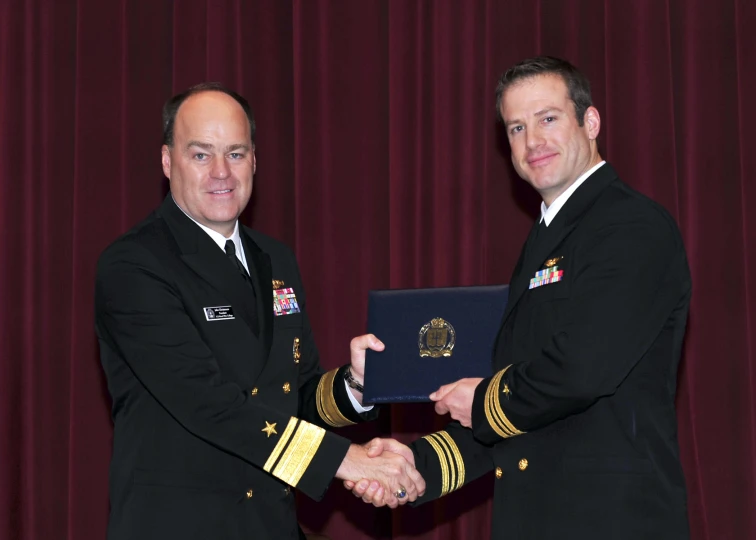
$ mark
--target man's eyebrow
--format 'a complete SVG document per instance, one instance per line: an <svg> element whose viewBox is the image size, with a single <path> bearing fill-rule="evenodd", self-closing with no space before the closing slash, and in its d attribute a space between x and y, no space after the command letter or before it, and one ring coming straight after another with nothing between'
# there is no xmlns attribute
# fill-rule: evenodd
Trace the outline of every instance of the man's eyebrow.
<svg viewBox="0 0 756 540"><path fill-rule="evenodd" d="M200 142L200 141L193 140L188 142L186 146L187 148L194 147L198 147L208 151L214 149L214 145L207 143Z"/></svg>
<svg viewBox="0 0 756 540"><path fill-rule="evenodd" d="M238 144L233 144L226 147L225 150L227 152L232 152L238 150L242 150L249 151L250 149L250 145L242 143L236 143Z"/></svg>
<svg viewBox="0 0 756 540"><path fill-rule="evenodd" d="M194 140L187 143L187 148L198 147L202 149L207 151L211 151L215 149L215 145ZM225 147L224 152L232 152L238 150L242 150L249 151L251 147L247 144L243 143L235 143Z"/></svg>
<svg viewBox="0 0 756 540"><path fill-rule="evenodd" d="M559 112L564 112L560 108L556 107L549 107L540 110L533 114L534 117L539 118L544 116L550 113ZM520 124L523 122L518 119L512 119L512 120L505 121L504 125L508 127L515 124Z"/></svg>
<svg viewBox="0 0 756 540"><path fill-rule="evenodd" d="M563 112L560 108L556 107L549 107L539 111L534 114L535 117L541 117L546 115L550 113L559 112Z"/></svg>

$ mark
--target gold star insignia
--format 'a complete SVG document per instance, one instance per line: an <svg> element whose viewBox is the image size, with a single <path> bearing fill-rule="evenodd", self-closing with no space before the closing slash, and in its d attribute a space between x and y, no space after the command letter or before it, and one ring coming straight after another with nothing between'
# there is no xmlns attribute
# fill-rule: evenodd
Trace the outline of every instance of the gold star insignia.
<svg viewBox="0 0 756 540"><path fill-rule="evenodd" d="M272 424L266 421L265 420L266 426L266 427L261 430L267 434L268 438L273 434L277 434L277 432L275 428L277 424L276 423L272 423Z"/></svg>

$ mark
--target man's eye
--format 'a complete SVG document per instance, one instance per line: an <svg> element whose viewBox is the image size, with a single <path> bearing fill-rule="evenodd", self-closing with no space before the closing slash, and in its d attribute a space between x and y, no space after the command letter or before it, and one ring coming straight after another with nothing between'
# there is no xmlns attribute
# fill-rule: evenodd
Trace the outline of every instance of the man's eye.
<svg viewBox="0 0 756 540"><path fill-rule="evenodd" d="M515 126L511 129L511 133L514 134L522 131L523 130L523 126Z"/></svg>
<svg viewBox="0 0 756 540"><path fill-rule="evenodd" d="M556 120L556 118L554 117L548 116L550 117L545 117L544 120L545 122L550 123Z"/></svg>
<svg viewBox="0 0 756 540"><path fill-rule="evenodd" d="M232 153L228 155L233 159L241 159L243 156L243 154L239 153Z"/></svg>
<svg viewBox="0 0 756 540"><path fill-rule="evenodd" d="M203 153L198 153L196 154L195 155L195 159L200 160L205 160L205 159L207 156L207 154Z"/></svg>

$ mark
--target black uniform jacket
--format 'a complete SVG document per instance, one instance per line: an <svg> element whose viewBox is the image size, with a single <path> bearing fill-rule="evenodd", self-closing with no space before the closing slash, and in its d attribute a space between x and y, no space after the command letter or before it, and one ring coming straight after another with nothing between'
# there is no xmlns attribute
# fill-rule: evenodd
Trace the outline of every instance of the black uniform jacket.
<svg viewBox="0 0 756 540"><path fill-rule="evenodd" d="M313 498L322 497L346 453L350 441L322 429L352 424L378 413L356 414L342 380L342 368L323 373L311 332L300 274L293 253L284 245L247 227L239 227L253 288L212 239L177 207L170 194L156 212L105 250L98 263L96 290L96 328L109 389L113 400L114 442L110 473L110 515L108 540L299 538L292 486ZM273 290L291 289L300 312L274 317ZM255 317L260 330L253 332Z"/></svg>
<svg viewBox="0 0 756 540"><path fill-rule="evenodd" d="M488 472L495 485L492 531L494 539L653 539L674 540L687 538L686 493L678 452L675 407L676 378L691 292L691 281L685 252L676 223L663 208L622 183L611 166L605 163L573 193L548 227L537 223L528 237L510 283L510 297L496 344L493 362L495 375L477 386L472 413L472 431L455 423L412 444L418 467L429 485L423 500L439 497Z"/></svg>

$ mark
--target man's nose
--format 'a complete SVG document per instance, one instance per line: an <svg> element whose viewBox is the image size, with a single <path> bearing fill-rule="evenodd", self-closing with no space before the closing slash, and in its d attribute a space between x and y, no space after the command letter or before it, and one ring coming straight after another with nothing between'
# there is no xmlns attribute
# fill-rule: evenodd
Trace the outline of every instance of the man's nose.
<svg viewBox="0 0 756 540"><path fill-rule="evenodd" d="M210 173L212 178L223 179L229 176L230 172L228 164L224 157L215 157L213 161Z"/></svg>
<svg viewBox="0 0 756 540"><path fill-rule="evenodd" d="M529 149L533 149L538 147L543 144L544 140L542 135L537 128L526 130L526 144Z"/></svg>

